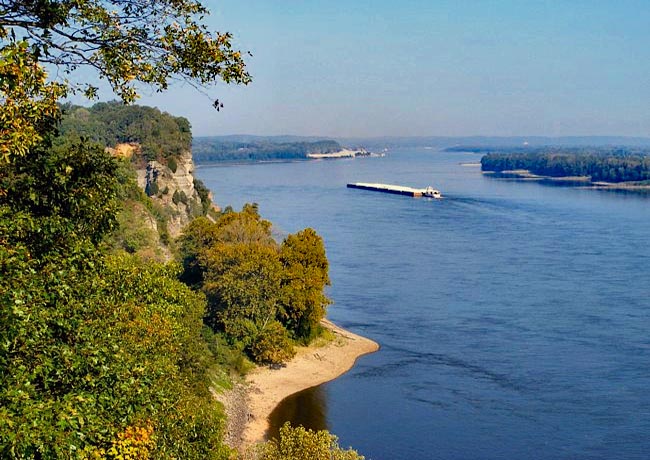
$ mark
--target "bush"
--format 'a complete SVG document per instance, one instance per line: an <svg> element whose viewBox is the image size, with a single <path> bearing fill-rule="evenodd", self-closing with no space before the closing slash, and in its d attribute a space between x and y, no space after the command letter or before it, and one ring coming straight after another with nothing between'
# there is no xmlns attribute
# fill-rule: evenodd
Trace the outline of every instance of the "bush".
<svg viewBox="0 0 650 460"><path fill-rule="evenodd" d="M182 191L176 190L172 196L172 200L175 205L177 205L180 203L187 204L188 202L188 198L184 191Z"/></svg>
<svg viewBox="0 0 650 460"><path fill-rule="evenodd" d="M167 165L172 172L175 173L176 173L178 165L176 160L174 157L170 157L167 161Z"/></svg>
<svg viewBox="0 0 650 460"><path fill-rule="evenodd" d="M338 438L325 430L313 431L300 426L294 428L287 422L280 430L279 439L273 439L262 445L259 455L259 460L364 460L363 456L351 449L345 450L338 446Z"/></svg>
<svg viewBox="0 0 650 460"><path fill-rule="evenodd" d="M264 328L253 341L249 348L249 353L255 362L263 364L279 364L289 360L295 355L295 351L285 328L277 321L273 321Z"/></svg>
<svg viewBox="0 0 650 460"><path fill-rule="evenodd" d="M201 180L195 178L194 183L194 187L201 201L203 215L207 215L207 214L211 207L211 201L209 197L209 190Z"/></svg>
<svg viewBox="0 0 650 460"><path fill-rule="evenodd" d="M158 182L152 182L148 183L145 189L146 194L149 196L156 196L159 192L159 187L157 183Z"/></svg>

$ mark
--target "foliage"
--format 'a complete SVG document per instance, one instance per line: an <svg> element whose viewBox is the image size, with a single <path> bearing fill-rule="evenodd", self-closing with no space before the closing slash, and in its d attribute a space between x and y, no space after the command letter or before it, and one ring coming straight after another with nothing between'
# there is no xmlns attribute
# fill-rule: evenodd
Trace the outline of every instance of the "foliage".
<svg viewBox="0 0 650 460"><path fill-rule="evenodd" d="M271 237L271 223L261 218L256 205L245 205L241 212L225 211L214 223L205 218L196 219L184 230L180 246L184 269L182 280L206 293L208 305L205 321L213 330L221 332L230 344L239 347L257 363L275 363L285 361L294 355L290 337L308 342L317 335L319 322L324 316L328 301L322 290L329 282L328 265L322 240L311 228L288 237L280 247Z"/></svg>
<svg viewBox="0 0 650 460"><path fill-rule="evenodd" d="M330 153L342 150L341 144L332 140L325 140L309 142L304 141L288 142L260 141L235 142L215 137L194 138L192 148L196 163L204 163L224 161L250 161L307 159L307 154L314 153Z"/></svg>
<svg viewBox="0 0 650 460"><path fill-rule="evenodd" d="M325 310L330 301L324 294L323 290L330 282L328 274L328 263L322 238L310 227L287 237L281 245L280 259L284 269L283 274L281 299L279 310L279 317L296 338L309 342L320 332L320 321L325 315Z"/></svg>
<svg viewBox="0 0 650 460"><path fill-rule="evenodd" d="M152 426L140 427L134 427L130 426L123 432L118 434L118 439L113 441L111 446L106 453L107 460L150 460L151 449L155 446L155 440L152 438L153 430Z"/></svg>
<svg viewBox="0 0 650 460"><path fill-rule="evenodd" d="M206 315L207 324L216 329L223 330L232 341L241 343L246 350L253 344L269 322L275 318L277 311L277 304L280 288L280 277L281 267L277 257L277 250L273 247L246 243L226 244L222 243L215 246L200 257L199 261L205 270L203 288L209 300L209 305Z"/></svg>
<svg viewBox="0 0 650 460"><path fill-rule="evenodd" d="M2 103L0 110L0 162L6 162L13 155L21 156L44 140L47 129L58 116L57 101L67 93L63 84L47 82L46 71L39 65L35 57L28 49L28 41L13 41L0 47L0 99ZM7 36L6 30L0 28L0 41L4 41Z"/></svg>
<svg viewBox="0 0 650 460"><path fill-rule="evenodd" d="M244 375L254 368L255 366L241 351L229 345L222 333L215 333L209 326L204 325L202 332L202 336L214 358L216 364L222 369L229 371L233 371L239 375Z"/></svg>
<svg viewBox="0 0 650 460"><path fill-rule="evenodd" d="M337 437L324 430L312 431L301 426L293 427L287 422L280 430L279 439L273 439L262 445L259 460L364 460L363 456L351 449L346 450L339 447Z"/></svg>
<svg viewBox="0 0 650 460"><path fill-rule="evenodd" d="M289 360L296 355L288 335L287 331L280 322L274 320L265 324L262 329L258 331L252 342L248 348L251 356L255 362L267 364L279 364Z"/></svg>
<svg viewBox="0 0 650 460"><path fill-rule="evenodd" d="M129 453L140 458L227 458L229 451L220 443L223 417L208 389L211 356L201 334L206 299L177 280L180 267L159 265L124 255L106 259L97 245L115 228L118 198L135 192L128 187L118 192L121 180L129 177L101 146L81 141L38 144L22 156L11 156L0 168L0 410L0 457L9 459L118 457Z"/></svg>
<svg viewBox="0 0 650 460"><path fill-rule="evenodd" d="M162 91L174 77L201 85L218 80L242 84L250 81L239 52L232 49L229 34L210 34L200 22L206 9L195 0L158 0L0 1L0 261L0 457L4 459L137 458L176 459L226 459L232 454L221 442L223 415L209 390L212 357L201 333L206 298L178 281L179 266L155 264L126 254L108 257L100 251L100 243L115 227L118 198L138 199L131 185L119 190L120 181L129 181L129 174L96 143L81 135L52 139L61 113L56 103L71 89L69 80L48 83L44 65L49 64L66 74L81 66L90 66L106 79L124 102L134 101L138 81ZM189 124L176 120L178 129L186 133L178 142L190 143ZM155 135L155 127L137 119L131 125ZM97 89L86 85L86 96L93 96Z"/></svg>
<svg viewBox="0 0 650 460"><path fill-rule="evenodd" d="M180 238L180 250L183 266L183 271L181 278L185 283L193 287L197 287L201 285L203 281L203 271L198 262L198 258L201 252L212 246L218 241L219 233L218 227L206 217L198 217L190 222L185 228Z"/></svg>
<svg viewBox="0 0 650 460"><path fill-rule="evenodd" d="M172 172L172 173L176 173L178 165L176 159L172 157L171 156L168 160L168 165L167 165Z"/></svg>
<svg viewBox="0 0 650 460"><path fill-rule="evenodd" d="M210 197L210 191L201 180L195 178L194 183L194 187L198 195L201 200L202 210L202 214L203 216L207 215L211 207L212 201Z"/></svg>
<svg viewBox="0 0 650 460"><path fill-rule="evenodd" d="M117 226L103 238L103 245L108 251L113 252L121 250L149 259L162 261L167 259L169 252L174 250L173 242L169 234L168 225L170 212L160 203L155 202L142 191L137 183L135 170L132 164L126 159L113 159L116 167L113 173L118 183L117 196L121 206L117 214Z"/></svg>
<svg viewBox="0 0 650 460"><path fill-rule="evenodd" d="M100 78L106 79L123 101L132 103L137 97L136 83L140 82L149 85L158 91L166 90L171 79L181 79L193 84L204 85L219 80L229 83L249 83L250 77L246 71L241 52L232 49L230 33L210 33L201 22L208 13L207 9L197 0L162 0L148 1L126 0L30 1L2 0L0 4L0 28L4 31L3 40L11 46L16 42L15 36L24 37L34 59L41 63L55 66L64 74L69 74L83 66L98 72ZM97 88L89 85L72 89L82 89L89 98L96 94ZM11 37L6 33L11 28Z"/></svg>
<svg viewBox="0 0 650 460"><path fill-rule="evenodd" d="M613 148L605 149L595 149L543 148L530 151L512 151L486 154L481 160L482 170L495 172L524 169L536 174L554 177L579 176L589 176L592 181L619 182L631 181L635 182L650 181L650 152L640 149Z"/></svg>
<svg viewBox="0 0 650 460"><path fill-rule="evenodd" d="M82 246L96 244L116 226L115 215L118 205L116 198L118 183L114 174L116 167L115 161L98 146L78 143L49 148L44 145L33 148L27 155L14 157L0 169L0 205L5 206L9 211L26 217L13 222L17 228L10 234L6 234L7 243L24 244L33 258L43 258L47 253L69 258Z"/></svg>
<svg viewBox="0 0 650 460"><path fill-rule="evenodd" d="M219 452L221 417L208 391L206 373L209 355L199 333L205 301L176 280L177 270L124 256L107 260L105 264L96 255L94 267L83 268L62 256L47 264L31 259L23 248L3 245L0 249L0 284L2 321L0 357L0 457L5 458L74 458L118 452L127 447L121 433L128 433L131 427L148 427L153 433L152 458L223 458ZM6 227L8 216L4 215L1 223Z"/></svg>
<svg viewBox="0 0 650 460"><path fill-rule="evenodd" d="M116 101L107 103L101 102L89 107L83 107L67 104L62 107L64 115L59 130L62 137L84 137L110 147L120 143L137 144L140 152L146 160L156 160L166 163L174 173L177 167L176 157L190 150L192 137L190 124L188 120L182 117L176 117L152 107L133 105L126 105Z"/></svg>

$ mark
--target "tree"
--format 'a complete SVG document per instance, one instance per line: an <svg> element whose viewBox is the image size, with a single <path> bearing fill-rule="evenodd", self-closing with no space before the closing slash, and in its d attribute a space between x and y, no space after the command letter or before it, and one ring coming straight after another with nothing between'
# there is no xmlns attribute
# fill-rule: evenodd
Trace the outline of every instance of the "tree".
<svg viewBox="0 0 650 460"><path fill-rule="evenodd" d="M320 320L325 316L326 308L330 301L325 295L323 291L326 286L330 284L328 273L328 263L322 238L310 227L295 234L289 235L282 244L280 252L280 260L283 266L282 291L279 312L279 318L296 337L308 342L318 333Z"/></svg>
<svg viewBox="0 0 650 460"><path fill-rule="evenodd" d="M133 257L110 258L91 269L79 270L74 262L62 257L43 266L18 249L0 245L0 391L0 457L4 459L63 459L116 458L130 448L138 449L138 458L229 459L228 450L221 445L222 416L209 390L208 368L210 356L201 338L201 328L205 299L176 280L177 268L144 262ZM8 221L0 218L0 227Z"/></svg>
<svg viewBox="0 0 650 460"><path fill-rule="evenodd" d="M101 147L76 143L60 145L54 148L40 146L32 148L28 156L17 157L0 168L0 205L24 219L14 219L15 231L5 234L8 243L24 244L34 258L44 258L52 253L71 258L84 246L93 248L107 233L115 228L118 203L116 199L118 183L115 173L118 164Z"/></svg>
<svg viewBox="0 0 650 460"><path fill-rule="evenodd" d="M218 241L226 243L257 243L270 246L277 246L271 234L271 222L261 218L257 204L250 204L246 203L243 207L241 212L230 212L224 213L216 223L219 233Z"/></svg>
<svg viewBox="0 0 650 460"><path fill-rule="evenodd" d="M310 227L287 237L279 247L271 235L271 223L261 218L256 205L246 204L240 212L226 211L213 223L206 218L196 219L185 228L181 241L181 254L184 266L183 280L206 294L208 299L206 322L215 332L221 332L230 343L239 346L256 362L283 362L293 354L290 338L308 343L320 333L320 322L330 301L322 291L329 284L328 263L322 238Z"/></svg>
<svg viewBox="0 0 650 460"><path fill-rule="evenodd" d="M253 243L218 243L202 253L199 260L204 270L204 281L202 289L208 297L208 309L206 313L206 323L215 330L222 330L231 343L240 345L256 362L281 362L292 356L292 347L285 330L276 320L282 268L275 247Z"/></svg>
<svg viewBox="0 0 650 460"><path fill-rule="evenodd" d="M209 12L198 0L0 0L0 98L3 102L0 112L0 161L8 161L11 155L23 155L44 139L45 131L53 126L61 114L56 103L70 92L82 91L90 99L97 95L97 86L74 84L67 78L80 67L87 67L95 70L101 78L106 80L123 102L130 103L138 97L138 84L148 85L157 91L164 91L172 80L181 80L198 87L208 85L220 80L226 83L246 84L251 81L240 52L232 48L230 33L210 33L201 22ZM59 82L49 82L43 65L55 66L64 77Z"/></svg>
<svg viewBox="0 0 650 460"><path fill-rule="evenodd" d="M47 74L29 49L27 41L6 43L7 30L0 28L0 41L3 45L0 49L0 97L2 104L0 111L0 163L8 161L11 156L25 156L31 148L41 143L52 129L58 117L59 112L57 101L66 94L66 88L64 84L47 82Z"/></svg>
<svg viewBox="0 0 650 460"><path fill-rule="evenodd" d="M220 79L227 83L249 83L250 77L246 71L241 52L233 49L231 43L232 36L228 33L210 33L201 22L209 12L198 0L188 0L0 0L0 27L6 31L11 30L11 42L23 40L29 45L31 53L38 62L57 66L67 75L81 66L93 68L105 79L125 102L132 102L137 96L135 81L151 85L157 90L166 90L170 79L181 79L193 84L210 84ZM86 95L93 96L97 88L86 86Z"/></svg>

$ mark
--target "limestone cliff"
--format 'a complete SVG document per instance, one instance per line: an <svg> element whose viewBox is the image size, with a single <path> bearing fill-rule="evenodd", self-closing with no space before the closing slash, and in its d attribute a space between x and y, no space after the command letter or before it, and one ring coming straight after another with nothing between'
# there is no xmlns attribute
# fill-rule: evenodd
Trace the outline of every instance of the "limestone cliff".
<svg viewBox="0 0 650 460"><path fill-rule="evenodd" d="M195 168L191 153L186 151L176 158L169 160L167 165L155 160L146 162L145 166L137 169L138 184L153 200L162 204L169 212L168 231L172 237L177 237L193 217L203 215L210 205L209 198L205 195L201 197L196 187L193 172Z"/></svg>

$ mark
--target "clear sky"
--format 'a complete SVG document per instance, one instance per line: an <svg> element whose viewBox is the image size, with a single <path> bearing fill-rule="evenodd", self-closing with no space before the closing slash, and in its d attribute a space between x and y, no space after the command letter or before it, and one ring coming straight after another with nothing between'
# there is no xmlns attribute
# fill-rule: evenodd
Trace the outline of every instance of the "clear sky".
<svg viewBox="0 0 650 460"><path fill-rule="evenodd" d="M233 32L237 46L254 54L248 61L254 80L248 87L217 86L208 93L224 102L225 109L218 113L211 108L209 99L190 88L175 86L162 95L144 96L140 102L189 118L195 135L248 134L287 134L332 136L433 135L615 135L650 136L650 1L563 0L559 1L514 0L438 1L272 0L229 0L203 2L213 11L208 23L212 29Z"/></svg>

